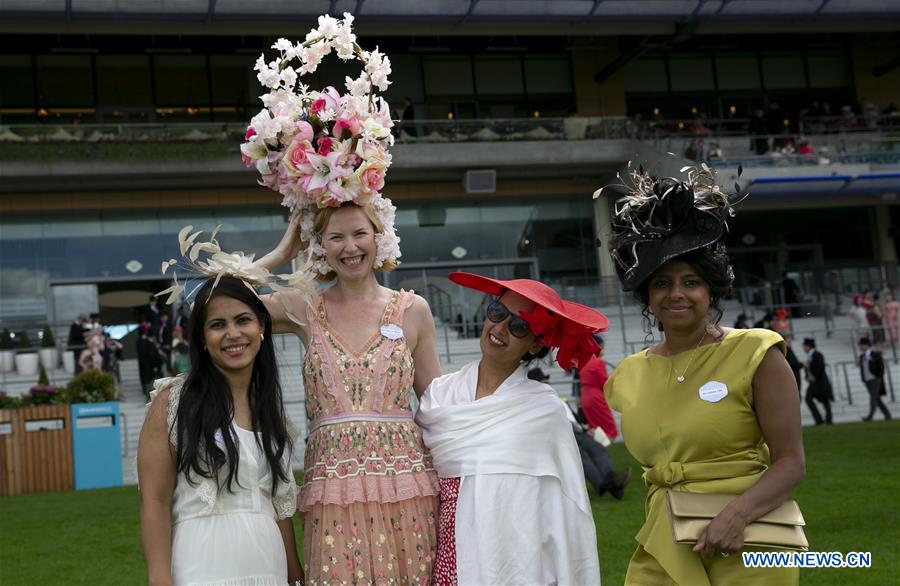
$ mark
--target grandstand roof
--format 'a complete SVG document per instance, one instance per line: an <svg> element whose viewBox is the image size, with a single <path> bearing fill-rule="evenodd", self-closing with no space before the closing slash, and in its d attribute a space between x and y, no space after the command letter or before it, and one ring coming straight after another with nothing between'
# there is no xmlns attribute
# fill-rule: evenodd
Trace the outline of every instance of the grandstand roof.
<svg viewBox="0 0 900 586"><path fill-rule="evenodd" d="M900 0L43 0L0 0L0 19L67 21L93 21L124 20L199 23L246 21L312 21L318 14L350 12L358 16L361 22L419 23L502 22L542 22L551 21L577 23L609 21L643 23L695 23L723 21L786 20L822 21L846 19L876 20L900 15Z"/></svg>

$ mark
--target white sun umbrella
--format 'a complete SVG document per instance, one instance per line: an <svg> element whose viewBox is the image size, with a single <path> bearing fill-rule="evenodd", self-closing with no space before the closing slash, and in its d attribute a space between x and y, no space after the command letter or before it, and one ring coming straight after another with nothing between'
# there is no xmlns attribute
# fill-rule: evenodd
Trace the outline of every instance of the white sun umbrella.
<svg viewBox="0 0 900 586"><path fill-rule="evenodd" d="M26 139L16 134L7 128L0 128L0 142L22 142Z"/></svg>

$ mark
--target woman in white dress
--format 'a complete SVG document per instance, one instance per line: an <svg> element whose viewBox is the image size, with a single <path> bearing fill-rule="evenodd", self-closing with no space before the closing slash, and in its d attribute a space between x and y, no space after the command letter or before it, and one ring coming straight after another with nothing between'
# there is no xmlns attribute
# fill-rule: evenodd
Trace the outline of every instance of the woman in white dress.
<svg viewBox="0 0 900 586"><path fill-rule="evenodd" d="M150 584L283 585L303 579L290 517L295 513L297 488L292 475L291 452L295 430L284 415L271 333L271 318L255 292L242 280L225 276L217 283L211 278L199 289L190 319L191 370L183 376L157 381L139 441L138 460L142 534Z"/></svg>
<svg viewBox="0 0 900 586"><path fill-rule="evenodd" d="M424 443L430 449L441 486L437 552L432 583L436 586L467 584L599 584L600 574L595 529L578 450L563 403L550 386L527 378L525 364L546 355L551 347L559 348L556 361L565 369L583 364L600 350L590 334L607 328L607 318L592 309L560 299L549 286L527 279L502 281L465 273L450 273L451 281L498 297L487 308L481 339L482 358L465 366L459 371L435 379L423 394L416 420L422 426Z"/></svg>

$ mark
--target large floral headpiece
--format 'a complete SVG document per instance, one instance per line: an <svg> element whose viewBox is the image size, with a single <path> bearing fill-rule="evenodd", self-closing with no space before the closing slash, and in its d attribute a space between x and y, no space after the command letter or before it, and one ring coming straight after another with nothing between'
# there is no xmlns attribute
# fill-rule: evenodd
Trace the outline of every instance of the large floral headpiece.
<svg viewBox="0 0 900 586"><path fill-rule="evenodd" d="M389 59L376 49L370 52L360 48L352 31L353 15L345 13L342 21L327 15L318 17L319 26L308 33L304 42L295 44L281 37L272 47L280 52L280 56L267 64L262 54L255 65L259 82L270 91L261 97L264 107L251 121L241 148L243 162L249 167L254 165L261 175L259 183L281 194L283 205L300 214L300 237L310 245L315 270L324 275L332 271L324 259L324 250L314 237L313 224L316 210L323 207L337 207L349 201L358 205L371 204L383 230L376 236L377 251L374 268L380 268L387 260L396 263L400 255L399 241L394 228L395 207L381 193L391 158L388 148L393 145L392 123L387 102L374 94L374 87L384 92L390 83L387 78L391 71ZM315 72L322 59L333 50L342 61L358 59L364 67L356 80L346 76L347 93L342 95L333 86L314 92L297 80L300 76ZM291 66L293 61L299 61L299 68Z"/></svg>
<svg viewBox="0 0 900 586"><path fill-rule="evenodd" d="M595 199L608 189L617 191L622 195L615 201L614 233L609 249L625 291L630 291L639 286L660 266L673 258L718 242L727 234L729 219L735 215L733 207L738 202L716 184L714 172L704 163L699 167L688 166L681 168L680 173L687 172L686 178L656 177L649 174L640 165L638 169L631 168L629 163L627 182L619 175L619 183L600 188L594 194ZM740 191L740 186L735 183L735 192Z"/></svg>

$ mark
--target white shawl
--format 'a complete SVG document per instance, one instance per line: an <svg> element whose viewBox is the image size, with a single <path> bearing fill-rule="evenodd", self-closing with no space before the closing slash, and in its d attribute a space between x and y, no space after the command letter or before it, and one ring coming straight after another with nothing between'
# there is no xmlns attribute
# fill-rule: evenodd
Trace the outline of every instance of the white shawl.
<svg viewBox="0 0 900 586"><path fill-rule="evenodd" d="M460 584L495 583L524 584L600 584L595 529L577 445L564 406L550 386L528 379L524 367L519 368L490 396L474 401L479 362L470 363L459 371L434 380L423 395L416 419L440 477L462 477L456 513L457 570Z"/></svg>

